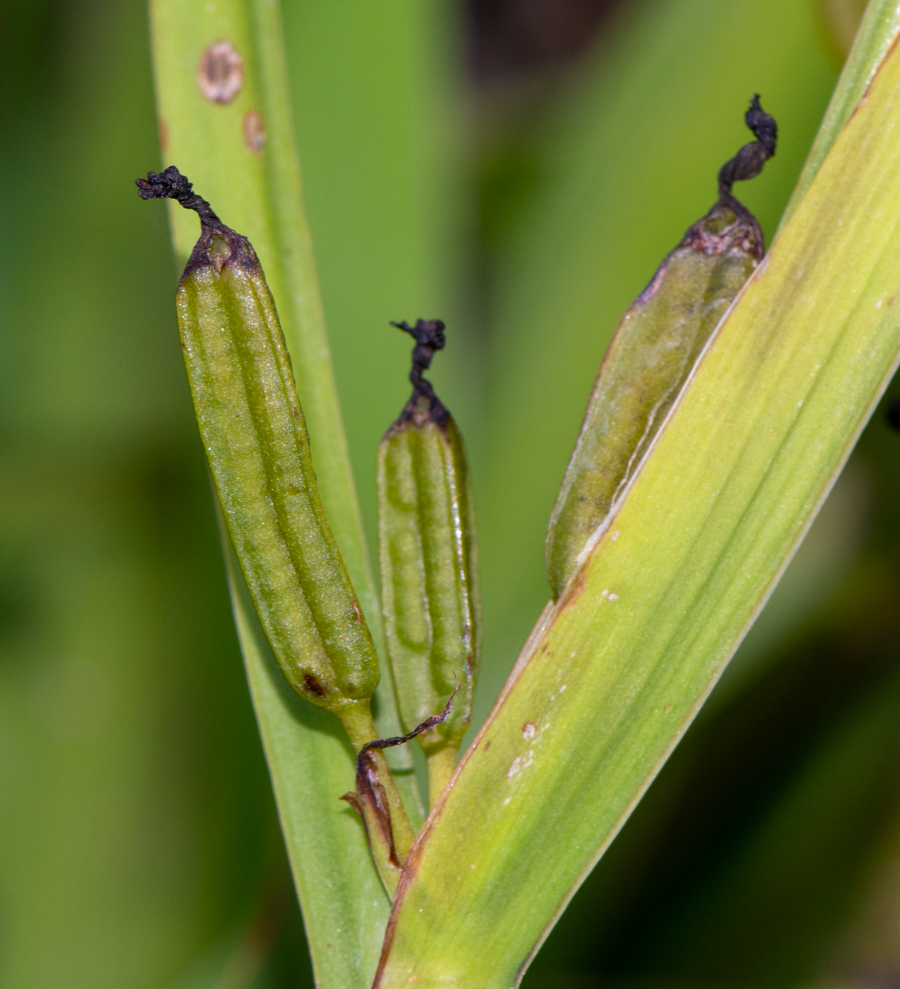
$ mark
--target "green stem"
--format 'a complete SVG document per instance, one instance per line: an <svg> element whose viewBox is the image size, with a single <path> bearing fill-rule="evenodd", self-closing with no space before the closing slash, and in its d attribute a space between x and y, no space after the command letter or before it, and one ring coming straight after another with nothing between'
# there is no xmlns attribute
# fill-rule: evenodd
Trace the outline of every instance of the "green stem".
<svg viewBox="0 0 900 989"><path fill-rule="evenodd" d="M426 756L426 762L428 775L429 807L433 807L446 787L456 767L459 742L448 742L444 747L430 752Z"/></svg>

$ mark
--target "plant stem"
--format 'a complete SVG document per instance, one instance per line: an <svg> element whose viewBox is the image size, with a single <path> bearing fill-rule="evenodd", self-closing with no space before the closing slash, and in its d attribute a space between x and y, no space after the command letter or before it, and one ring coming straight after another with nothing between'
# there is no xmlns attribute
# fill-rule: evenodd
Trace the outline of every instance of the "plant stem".
<svg viewBox="0 0 900 989"><path fill-rule="evenodd" d="M446 787L456 767L459 744L448 742L445 746L435 751L429 752L426 758L428 777L429 807L433 807L439 797Z"/></svg>

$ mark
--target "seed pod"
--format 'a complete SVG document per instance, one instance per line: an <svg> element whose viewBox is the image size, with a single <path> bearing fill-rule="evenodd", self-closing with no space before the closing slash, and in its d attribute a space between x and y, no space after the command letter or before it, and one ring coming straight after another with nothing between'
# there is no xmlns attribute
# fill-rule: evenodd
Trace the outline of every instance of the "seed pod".
<svg viewBox="0 0 900 989"><path fill-rule="evenodd" d="M547 569L554 596L558 597L574 570L578 558L637 469L710 336L764 254L764 236L754 216L731 194L732 182L755 177L775 151L778 126L762 109L755 95L744 120L758 140L744 146L719 172L719 199L707 215L690 227L680 244L663 261L651 281L623 316L604 356L573 453L551 516L546 543Z"/></svg>
<svg viewBox="0 0 900 989"><path fill-rule="evenodd" d="M477 561L474 510L463 440L452 418L422 374L444 342L443 322L419 320L413 328L405 323L393 324L414 336L411 398L382 440L378 454L379 543L385 635L397 693L401 723L407 732L441 708L458 685L461 692L446 720L425 732L419 740L428 760L432 802L454 768L456 751L469 723L479 650L480 605L476 573Z"/></svg>
<svg viewBox="0 0 900 989"><path fill-rule="evenodd" d="M141 198L173 198L199 214L202 230L177 289L177 317L193 401L215 488L234 547L269 642L289 682L306 699L339 715L358 745L374 736L367 704L380 678L375 650L319 499L305 423L277 313L256 254L248 240L223 224L176 168L137 180Z"/></svg>

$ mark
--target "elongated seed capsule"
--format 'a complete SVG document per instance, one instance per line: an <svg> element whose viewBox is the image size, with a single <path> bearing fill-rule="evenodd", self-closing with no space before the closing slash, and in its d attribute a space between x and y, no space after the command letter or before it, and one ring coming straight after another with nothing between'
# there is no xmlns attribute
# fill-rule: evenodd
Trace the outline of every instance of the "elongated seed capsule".
<svg viewBox="0 0 900 989"><path fill-rule="evenodd" d="M216 490L233 544L269 642L289 682L306 699L339 715L358 747L375 736L368 705L379 678L377 655L319 499L305 424L276 310L256 254L248 240L223 224L176 168L137 180L141 198L173 198L199 214L202 232L180 280L177 295L177 317L193 401Z"/></svg>
<svg viewBox="0 0 900 989"><path fill-rule="evenodd" d="M547 569L554 596L558 597L574 569L578 558L633 475L679 393L708 339L764 254L764 236L754 216L731 194L732 182L755 177L775 151L778 130L774 119L763 111L755 95L744 119L757 140L744 146L719 172L719 199L706 216L690 227L680 244L663 261L651 281L625 313L604 355L572 456L551 516L546 543Z"/></svg>
<svg viewBox="0 0 900 989"><path fill-rule="evenodd" d="M429 786L432 804L454 769L457 749L469 723L479 652L480 604L478 585L474 508L463 441L454 421L422 373L445 342L443 322L419 320L416 324L394 323L416 339L411 375L413 393L396 422L387 430L378 450L379 543L385 635L396 688L401 722L406 732L441 709L458 685L460 692L446 720L418 736L429 765Z"/></svg>

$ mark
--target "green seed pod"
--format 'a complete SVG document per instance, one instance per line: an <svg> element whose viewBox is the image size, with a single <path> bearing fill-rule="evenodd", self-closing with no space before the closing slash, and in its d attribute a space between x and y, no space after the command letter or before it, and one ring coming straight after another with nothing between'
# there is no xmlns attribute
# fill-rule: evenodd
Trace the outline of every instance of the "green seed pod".
<svg viewBox="0 0 900 989"><path fill-rule="evenodd" d="M269 642L289 682L304 698L341 716L358 746L374 736L367 704L379 680L377 655L319 499L310 453L308 437L279 320L261 266L249 241L223 224L175 167L137 182L142 198L173 198L198 213L203 229L180 281L177 293L177 316L194 405L217 494L233 544Z"/></svg>
<svg viewBox="0 0 900 989"><path fill-rule="evenodd" d="M709 338L764 254L763 234L755 218L731 193L732 182L755 177L775 151L777 126L755 97L744 119L758 140L746 145L719 172L719 199L708 214L691 227L680 244L665 258L651 281L624 315L606 351L591 395L577 442L552 513L546 543L547 569L554 596L558 597L574 570L579 556L604 522L618 497L632 478Z"/></svg>
<svg viewBox="0 0 900 989"><path fill-rule="evenodd" d="M414 336L417 344L413 352L412 397L382 440L378 452L379 543L385 635L397 693L401 723L407 732L441 708L457 686L461 691L446 720L425 732L419 740L428 760L432 802L454 770L456 751L469 723L479 651L480 608L474 511L463 440L452 418L422 375L437 350L444 348L443 322L419 320L416 325L394 324Z"/></svg>

